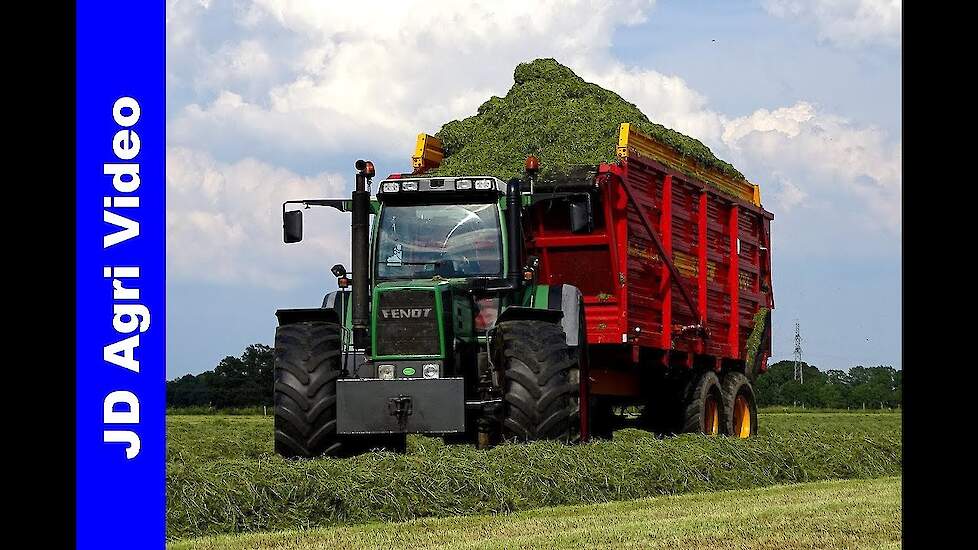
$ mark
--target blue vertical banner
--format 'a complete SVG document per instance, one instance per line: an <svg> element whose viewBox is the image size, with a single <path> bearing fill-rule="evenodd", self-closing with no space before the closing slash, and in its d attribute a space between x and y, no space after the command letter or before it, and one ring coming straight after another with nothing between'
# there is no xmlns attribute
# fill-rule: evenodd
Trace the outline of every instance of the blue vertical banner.
<svg viewBox="0 0 978 550"><path fill-rule="evenodd" d="M165 539L165 13L164 2L104 1L78 2L76 20L76 394L76 536L78 548L163 548Z"/></svg>

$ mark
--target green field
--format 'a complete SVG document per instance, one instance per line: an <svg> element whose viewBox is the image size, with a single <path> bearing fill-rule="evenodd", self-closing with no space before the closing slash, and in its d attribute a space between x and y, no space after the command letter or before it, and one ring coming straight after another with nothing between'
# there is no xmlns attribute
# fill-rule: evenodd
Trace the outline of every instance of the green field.
<svg viewBox="0 0 978 550"><path fill-rule="evenodd" d="M411 437L407 454L371 453L354 458L285 461L273 453L270 416L172 416L168 418L167 533L170 540L221 534L303 529L461 515L506 514L554 506L622 501L644 497L759 487L821 480L878 478L902 474L901 419L900 413L762 413L759 436L748 440L691 435L660 439L646 432L623 429L613 439L574 447L544 441L526 445L506 445L482 451L463 445L446 446L435 438Z"/></svg>
<svg viewBox="0 0 978 550"><path fill-rule="evenodd" d="M360 526L204 538L171 544L171 550L303 550L345 548L436 548L451 549L474 548L681 548L688 549L741 548L770 549L803 548L837 549L876 548L899 548L901 535L900 477L878 479L815 482L762 488L642 499L585 506L548 507L509 515L485 515L417 520L400 523L378 523Z"/></svg>

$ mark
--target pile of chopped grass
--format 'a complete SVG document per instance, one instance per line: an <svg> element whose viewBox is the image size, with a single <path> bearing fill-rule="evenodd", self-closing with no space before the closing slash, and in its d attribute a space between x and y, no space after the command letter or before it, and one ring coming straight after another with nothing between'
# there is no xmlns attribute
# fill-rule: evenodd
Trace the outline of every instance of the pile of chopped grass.
<svg viewBox="0 0 978 550"><path fill-rule="evenodd" d="M420 445L409 454L371 453L352 458L287 461L276 457L168 463L167 483L167 531L170 539L213 534L316 527L376 521L398 521L421 517L510 512L546 506L612 501L658 495L742 488L827 479L879 477L900 474L902 453L899 436L802 431L760 436L748 440L692 435L663 439L636 430L617 434L615 440L572 446L551 442L500 446L483 452L468 446Z"/></svg>
<svg viewBox="0 0 978 550"><path fill-rule="evenodd" d="M587 82L554 59L538 59L517 66L514 76L515 83L504 98L494 96L480 106L476 115L445 124L435 135L443 142L445 157L440 167L432 174L453 176L468 175L493 175L505 179L522 175L526 156L537 155L544 169L560 169L575 165L593 165L614 160L620 123L631 123L636 129L704 165L737 179L745 177L730 164L719 159L700 141L653 122L634 105L613 92Z"/></svg>

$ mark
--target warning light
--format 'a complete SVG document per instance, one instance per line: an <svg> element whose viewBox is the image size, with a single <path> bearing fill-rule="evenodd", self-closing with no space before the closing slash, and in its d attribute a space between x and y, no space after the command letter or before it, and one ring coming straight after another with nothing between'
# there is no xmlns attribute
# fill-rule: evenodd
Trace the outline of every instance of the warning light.
<svg viewBox="0 0 978 550"><path fill-rule="evenodd" d="M536 156L531 155L526 158L525 164L525 168L528 173L536 173L539 169L539 161Z"/></svg>
<svg viewBox="0 0 978 550"><path fill-rule="evenodd" d="M361 160L357 160L355 164L355 168L365 176L368 178L372 178L375 174L375 169L374 164L370 161Z"/></svg>

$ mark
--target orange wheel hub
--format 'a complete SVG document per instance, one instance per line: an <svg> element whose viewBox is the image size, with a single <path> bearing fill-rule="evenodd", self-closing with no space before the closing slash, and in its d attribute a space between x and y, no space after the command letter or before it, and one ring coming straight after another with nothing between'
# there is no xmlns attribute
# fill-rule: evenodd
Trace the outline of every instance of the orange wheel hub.
<svg viewBox="0 0 978 550"><path fill-rule="evenodd" d="M706 398L704 416L704 433L708 435L717 435L719 431L719 409L717 399L712 395Z"/></svg>
<svg viewBox="0 0 978 550"><path fill-rule="evenodd" d="M752 422L750 405L746 397L742 395L738 395L734 401L733 420L733 435L742 438L747 438L751 436L752 428Z"/></svg>

